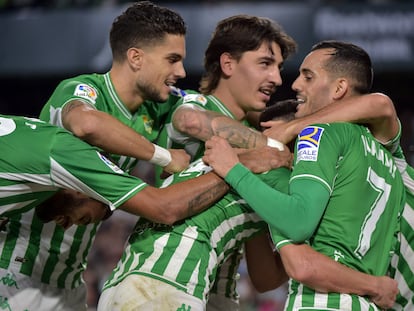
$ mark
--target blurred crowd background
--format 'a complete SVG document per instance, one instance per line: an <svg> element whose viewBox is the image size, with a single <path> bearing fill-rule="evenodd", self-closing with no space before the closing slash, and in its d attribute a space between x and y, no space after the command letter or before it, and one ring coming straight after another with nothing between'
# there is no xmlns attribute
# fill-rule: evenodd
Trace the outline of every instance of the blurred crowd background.
<svg viewBox="0 0 414 311"><path fill-rule="evenodd" d="M9 9L28 9L32 8L53 9L77 8L86 7L93 7L112 6L132 2L125 0L0 0L0 8ZM348 3L352 2L359 3L375 4L394 3L407 3L413 0L299 0L299 2L304 2L316 4L329 4ZM201 2L213 4L226 2L229 3L252 2L252 0L202 0ZM159 3L168 5L170 3L194 3L194 0L164 0L162 1L154 1ZM289 0L275 0L278 2L292 2Z"/></svg>
<svg viewBox="0 0 414 311"><path fill-rule="evenodd" d="M414 165L414 112L411 93L414 70L414 0L359 0L245 1L194 0L170 1L153 1L177 10L188 23L187 56L187 77L179 82L179 87L197 89L202 69L202 55L213 28L218 20L226 16L241 13L261 15L268 13L284 27L299 43L299 55L286 65L283 73L284 83L277 93L278 99L285 99L293 96L290 86L297 74L298 65L313 43L326 38L349 40L366 48L373 58L375 70L374 90L388 94L394 101L403 126L402 144L410 163ZM111 58L107 39L112 19L131 1L113 0L0 0L0 113L36 116L60 80L80 73L105 72L109 67ZM95 310L101 287L108 274L115 266L123 250L124 244L138 218L117 210L111 218L103 223L96 237L95 243L89 257L89 264L84 277L88 286L88 300L91 310ZM242 262L238 284L242 311L281 311L286 295L286 287L260 295L251 286L244 262ZM142 178L150 180L152 170L150 166L141 164L136 170Z"/></svg>

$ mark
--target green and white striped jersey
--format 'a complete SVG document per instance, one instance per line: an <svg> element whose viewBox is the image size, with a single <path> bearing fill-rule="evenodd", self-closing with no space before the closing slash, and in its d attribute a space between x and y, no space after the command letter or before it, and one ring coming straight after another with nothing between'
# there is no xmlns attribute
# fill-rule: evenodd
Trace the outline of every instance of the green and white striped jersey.
<svg viewBox="0 0 414 311"><path fill-rule="evenodd" d="M351 268L373 275L385 275L389 268L390 260L397 247L397 236L400 226L399 217L405 201L404 186L391 154L380 145L365 127L346 123L334 123L307 127L300 134L296 145L295 164L291 179L305 178L320 182L330 191L331 196L322 218L310 241L311 246L317 251ZM359 311L378 310L380 309L363 296L334 293L320 293L294 280L289 281L289 294L285 307L285 311L326 310ZM283 244L283 237L273 235L274 243L279 246Z"/></svg>
<svg viewBox="0 0 414 311"><path fill-rule="evenodd" d="M6 116L0 115L0 212L2 216L16 215L31 209L52 195L58 190L64 188L79 191L110 206L113 211L139 191L147 186L144 182L125 173L104 156L95 148L73 136L70 132L42 121L31 118Z"/></svg>
<svg viewBox="0 0 414 311"><path fill-rule="evenodd" d="M171 111L167 119L165 127L161 131L160 136L158 140L158 144L166 148L185 149L191 156L192 160L199 159L204 153L204 142L179 132L173 127L172 120L174 113L178 108L183 107L198 110L204 110L213 111L224 115L232 119L236 118L229 109L217 98L213 95L203 95L190 90L185 90L186 94L178 101ZM236 290L236 283L238 266L242 256L240 254L241 249L235 250L234 254L219 267L216 280L209 292L222 295L236 302L238 301L238 294ZM162 172L162 168L156 168L156 184L161 185L163 180L159 178ZM245 121L241 122L247 126L251 126Z"/></svg>
<svg viewBox="0 0 414 311"><path fill-rule="evenodd" d="M409 311L414 310L414 169L407 163L402 150L400 146L393 155L397 166L402 176L406 192L406 204L405 204L401 219L401 230L399 236L399 246L391 262L391 276L398 282L399 292L395 305L389 310L398 311Z"/></svg>
<svg viewBox="0 0 414 311"><path fill-rule="evenodd" d="M0 267L6 269L10 264L19 265L19 271L32 278L55 287L68 289L77 287L83 283L82 274L86 267L88 253L100 224L92 224L85 226L73 226L65 231L61 227L51 223L43 225L35 215L33 211L10 218L5 232L1 232L0 247L1 260ZM41 111L40 119L62 127L61 112L64 105L73 99L77 99L89 104L99 110L110 114L152 141L158 136L160 127L172 105L178 98L171 95L171 102L160 104L146 101L133 115L128 111L118 96L111 81L109 73L103 75L99 74L82 75L62 81L57 87L49 100ZM125 156L111 155L121 169L127 172L135 166L136 160ZM73 159L69 149L65 156L74 161L79 161L83 158ZM16 262L14 258L22 258L23 263Z"/></svg>
<svg viewBox="0 0 414 311"><path fill-rule="evenodd" d="M90 236L95 233L94 226L80 226L75 236L65 238L63 230L50 231L55 225L51 223L44 225L35 216L33 208L60 188L68 188L80 191L115 208L146 187L146 183L125 173L100 154L97 149L80 140L67 131L39 120L16 117L1 116L0 121L0 189L0 205L2 216L10 216L9 221L0 232L1 247L0 252L0 267L6 269L11 265L18 266L21 272L46 282L53 282L63 287L71 288L77 286L81 279L80 272L84 269L81 259L85 259L86 254L82 253L76 256L75 250L88 247L88 239L82 240L82 233ZM12 209L20 212L31 209L29 212L11 214ZM65 244L73 245L62 248L61 253L59 247ZM51 243L55 238L59 243Z"/></svg>
<svg viewBox="0 0 414 311"><path fill-rule="evenodd" d="M235 192L230 192L213 206L199 214L170 226L155 224L141 218L138 222L119 263L105 284L104 289L114 286L131 274L141 274L161 280L200 299L207 300L209 291L216 277L217 268L240 248L245 240L266 229L266 225ZM200 159L194 162L188 169L169 177L166 181L166 185L193 178L211 170ZM287 183L291 171L282 168L259 175L266 183L283 191L287 191Z"/></svg>

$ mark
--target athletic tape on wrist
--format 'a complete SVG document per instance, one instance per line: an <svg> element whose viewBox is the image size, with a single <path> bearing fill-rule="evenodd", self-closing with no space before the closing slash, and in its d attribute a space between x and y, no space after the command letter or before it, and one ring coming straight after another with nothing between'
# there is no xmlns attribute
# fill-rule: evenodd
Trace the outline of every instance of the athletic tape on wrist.
<svg viewBox="0 0 414 311"><path fill-rule="evenodd" d="M160 166L163 167L167 166L171 161L172 160L171 153L166 149L155 144L154 145L154 149L155 147L154 153L152 157L149 161L149 162Z"/></svg>
<svg viewBox="0 0 414 311"><path fill-rule="evenodd" d="M267 141L267 146L279 149L281 151L285 150L284 149L284 145L280 142L274 139L270 138L268 138Z"/></svg>

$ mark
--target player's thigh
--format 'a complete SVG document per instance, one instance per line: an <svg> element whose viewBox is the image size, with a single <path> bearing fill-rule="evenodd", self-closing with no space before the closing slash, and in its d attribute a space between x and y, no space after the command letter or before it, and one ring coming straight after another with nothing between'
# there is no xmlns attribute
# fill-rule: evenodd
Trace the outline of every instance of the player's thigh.
<svg viewBox="0 0 414 311"><path fill-rule="evenodd" d="M98 305L98 311L151 311L155 310L172 311L205 311L205 303L201 300L178 289L173 286L159 280L139 275L130 275L121 282L115 286L105 289L101 294Z"/></svg>

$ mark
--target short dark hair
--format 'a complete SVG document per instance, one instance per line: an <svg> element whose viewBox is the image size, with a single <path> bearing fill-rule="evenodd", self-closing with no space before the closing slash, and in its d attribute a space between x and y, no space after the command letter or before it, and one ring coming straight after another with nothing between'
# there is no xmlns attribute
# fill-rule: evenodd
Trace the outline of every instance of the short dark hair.
<svg viewBox="0 0 414 311"><path fill-rule="evenodd" d="M259 122L264 122L272 120L279 120L290 121L295 118L295 114L297 110L297 107L299 103L296 99L287 99L285 100L278 101L269 104L265 110L261 113L259 118Z"/></svg>
<svg viewBox="0 0 414 311"><path fill-rule="evenodd" d="M205 72L200 83L200 91L205 94L211 93L217 86L221 76L220 57L223 53L229 53L236 59L240 59L243 53L247 51L253 51L259 49L263 42L276 43L280 46L283 58L284 60L296 51L296 42L288 35L287 35L279 24L272 20L267 18L247 15L237 15L224 19L218 23L205 52L204 63Z"/></svg>
<svg viewBox="0 0 414 311"><path fill-rule="evenodd" d="M110 33L110 43L114 61L115 60L121 61L126 58L126 53L129 48L134 47L143 47L162 42L167 34L180 35L186 36L186 26L182 17L177 13L167 8L156 5L149 1L141 1L133 4L129 7L122 14L115 18Z"/></svg>
<svg viewBox="0 0 414 311"><path fill-rule="evenodd" d="M81 198L74 196L72 190L61 189L53 195L44 201L35 208L35 212L38 218L44 223L49 222L53 220L58 216L69 213L71 211L75 208L82 205L87 200L91 200L88 198ZM109 218L113 214L108 205L108 212L102 220Z"/></svg>
<svg viewBox="0 0 414 311"><path fill-rule="evenodd" d="M373 70L370 57L366 51L357 45L347 42L331 40L325 40L314 45L311 50L312 51L323 49L334 49L335 51L324 65L326 71L335 75L347 77L352 81L352 87L357 94L366 94L371 91L373 80Z"/></svg>

